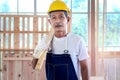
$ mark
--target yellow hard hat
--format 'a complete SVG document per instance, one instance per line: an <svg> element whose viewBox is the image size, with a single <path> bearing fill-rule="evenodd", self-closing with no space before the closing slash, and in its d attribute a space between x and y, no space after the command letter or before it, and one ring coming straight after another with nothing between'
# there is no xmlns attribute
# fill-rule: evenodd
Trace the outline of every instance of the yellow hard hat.
<svg viewBox="0 0 120 80"><path fill-rule="evenodd" d="M65 3L61 0L56 0L52 2L49 8L48 13L49 13L53 11L59 10L63 10L68 12L68 14L70 14L70 10Z"/></svg>

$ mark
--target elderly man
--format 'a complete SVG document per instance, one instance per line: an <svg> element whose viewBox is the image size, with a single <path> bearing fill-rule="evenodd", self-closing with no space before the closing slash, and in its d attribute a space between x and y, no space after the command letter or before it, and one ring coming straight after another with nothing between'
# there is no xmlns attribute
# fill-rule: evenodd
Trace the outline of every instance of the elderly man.
<svg viewBox="0 0 120 80"><path fill-rule="evenodd" d="M67 32L68 24L70 21L70 10L64 2L60 0L56 0L51 3L51 4L48 11L49 19L50 20L48 20L52 27L54 31L54 34L51 41L49 46L44 46L44 48L46 48L50 47L50 49L47 54L46 57L46 74L47 80L80 80L80 75L82 78L82 80L89 80L88 68L87 61L88 57L89 57L85 46L84 43L83 39L78 35L71 33L69 33ZM34 56L36 54L40 47L42 47L43 43L44 45L45 43L44 37L39 44L37 46L34 52Z"/></svg>

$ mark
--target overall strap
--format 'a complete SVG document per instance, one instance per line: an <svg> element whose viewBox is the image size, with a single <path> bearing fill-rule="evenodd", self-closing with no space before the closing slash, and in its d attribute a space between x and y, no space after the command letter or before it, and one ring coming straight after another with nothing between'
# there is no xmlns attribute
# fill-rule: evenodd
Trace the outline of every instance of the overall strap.
<svg viewBox="0 0 120 80"><path fill-rule="evenodd" d="M65 42L65 47L64 52L66 55L69 51L68 50L68 39L69 35L67 33L66 35Z"/></svg>

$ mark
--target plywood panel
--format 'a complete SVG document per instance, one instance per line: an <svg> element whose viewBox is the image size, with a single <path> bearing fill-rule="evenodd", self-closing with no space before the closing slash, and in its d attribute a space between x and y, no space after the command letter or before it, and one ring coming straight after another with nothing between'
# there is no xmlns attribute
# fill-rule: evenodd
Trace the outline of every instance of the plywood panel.
<svg viewBox="0 0 120 80"><path fill-rule="evenodd" d="M8 73L8 67L7 69L8 64L8 61L3 61L3 62L2 66L3 64L2 68L3 67L2 71L3 75L2 79L4 80L8 80L8 75L7 77Z"/></svg>
<svg viewBox="0 0 120 80"><path fill-rule="evenodd" d="M36 80L34 77L36 76L32 73L34 72L31 66L31 61L29 60L24 60L26 61L22 61L22 79L25 80ZM28 72L29 70L29 74ZM30 76L31 76L31 77L30 78Z"/></svg>

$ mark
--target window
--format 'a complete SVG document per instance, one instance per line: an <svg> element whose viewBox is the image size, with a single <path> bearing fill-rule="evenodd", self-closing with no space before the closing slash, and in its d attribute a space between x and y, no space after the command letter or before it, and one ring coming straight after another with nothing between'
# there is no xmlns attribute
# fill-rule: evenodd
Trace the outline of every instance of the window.
<svg viewBox="0 0 120 80"><path fill-rule="evenodd" d="M105 0L107 1L102 0L98 0L100 1L99 4L100 2L99 11L99 47L101 48L99 48L101 51L102 45L104 45L103 49L105 50L103 51L120 51L120 36L119 38L120 34L120 26L119 28L120 24L119 22L120 20L120 5L118 4L118 0L113 0L115 1L109 0Z"/></svg>
<svg viewBox="0 0 120 80"><path fill-rule="evenodd" d="M113 0L98 0L99 2L98 1L99 6L98 10L98 22L99 22L97 27L99 28L98 35L98 46L100 51L104 45L104 50L107 51L111 50L114 51L119 51L120 47L120 26L119 20L120 22L120 8L119 1L117 0L111 1ZM41 0L1 0L0 3L0 14L5 13L12 14L10 13L17 14L33 14L37 15L42 14L46 14L48 9L49 5L53 0L45 0L41 2ZM88 29L89 25L88 24L88 11L90 6L87 5L91 2L88 0L64 0L71 9L72 11L72 30L71 30L73 33L81 35L84 39L86 43L87 47L88 45L88 33L89 35ZM2 24L2 21L1 22Z"/></svg>
<svg viewBox="0 0 120 80"><path fill-rule="evenodd" d="M0 13L12 13L17 12L17 0L1 0L0 3Z"/></svg>
<svg viewBox="0 0 120 80"><path fill-rule="evenodd" d="M37 9L37 12L38 14L43 13L45 14L48 10L49 9L49 5L52 1L53 0L49 0L45 1L47 0L40 1L42 0L37 0L37 7L36 5Z"/></svg>
<svg viewBox="0 0 120 80"><path fill-rule="evenodd" d="M64 0L68 5L71 9L72 11L72 27L71 25L72 29L71 31L74 33L79 35L83 37L87 46L88 46L88 0L73 0L67 1L69 0Z"/></svg>
<svg viewBox="0 0 120 80"><path fill-rule="evenodd" d="M25 13L23 12L30 13L34 13L34 0L18 0L18 12L21 13Z"/></svg>

